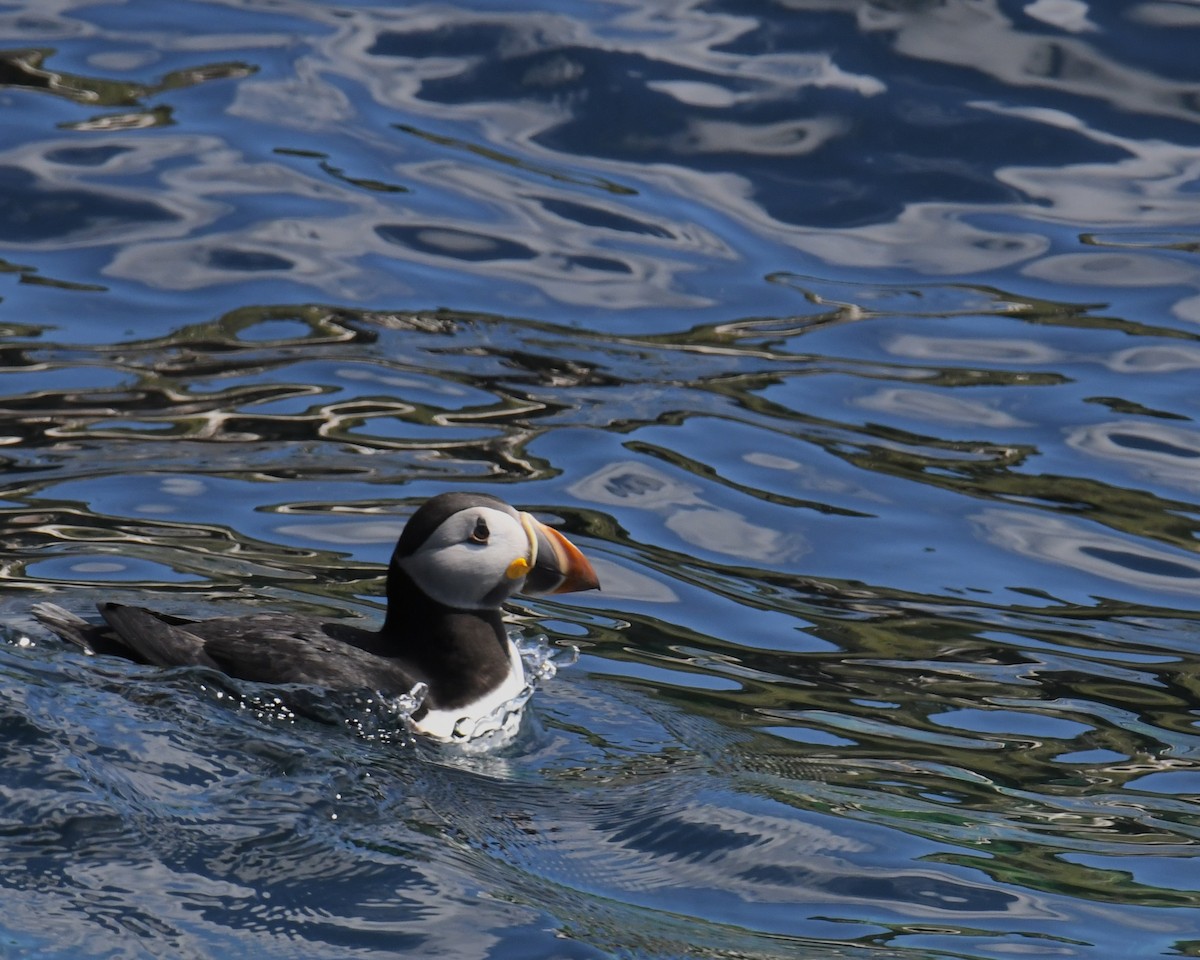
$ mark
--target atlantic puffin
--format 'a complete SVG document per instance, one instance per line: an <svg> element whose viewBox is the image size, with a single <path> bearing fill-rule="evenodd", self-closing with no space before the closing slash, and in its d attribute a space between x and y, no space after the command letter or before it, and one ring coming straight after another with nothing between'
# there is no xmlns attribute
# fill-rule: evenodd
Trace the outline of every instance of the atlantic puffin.
<svg viewBox="0 0 1200 960"><path fill-rule="evenodd" d="M425 697L408 722L415 732L436 740L453 741L469 737L476 724L526 690L523 662L501 622L501 604L515 593L557 593L598 589L599 581L589 561L563 534L488 494L453 492L433 496L410 517L397 541L387 572L387 613L381 627L373 631L350 623L281 613L261 613L196 621L113 602L97 606L104 622L94 625L49 602L36 605L32 611L45 626L90 653L116 655L155 666L205 666L246 681L313 685L333 691L368 691L395 696L426 687Z"/></svg>

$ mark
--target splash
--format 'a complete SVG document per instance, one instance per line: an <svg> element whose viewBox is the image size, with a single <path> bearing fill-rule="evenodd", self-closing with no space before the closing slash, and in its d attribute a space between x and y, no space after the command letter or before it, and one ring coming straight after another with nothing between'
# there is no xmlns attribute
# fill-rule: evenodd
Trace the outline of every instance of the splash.
<svg viewBox="0 0 1200 960"><path fill-rule="evenodd" d="M454 728L451 743L470 752L484 752L496 749L510 742L519 730L524 708L540 684L553 678L560 668L572 665L578 660L579 650L573 644L564 647L552 646L544 633L527 638L516 628L509 630L509 638L516 648L523 664L527 681L524 687L517 695L501 704L489 714L473 721L466 717Z"/></svg>

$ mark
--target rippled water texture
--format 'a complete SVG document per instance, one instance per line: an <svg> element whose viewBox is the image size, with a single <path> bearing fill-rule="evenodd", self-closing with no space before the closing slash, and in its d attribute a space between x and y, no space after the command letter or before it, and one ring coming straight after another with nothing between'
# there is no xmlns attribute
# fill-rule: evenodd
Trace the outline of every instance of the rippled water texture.
<svg viewBox="0 0 1200 960"><path fill-rule="evenodd" d="M1200 368L1200 8L1194 2L726 2L406 5L249 0L0 2L0 424L3 623L0 653L0 953L9 958L810 958L818 960L1200 956L1200 608L1198 379ZM198 671L161 671L73 652L29 623L28 606L46 598L83 613L99 598L134 599L183 614L266 608L378 615L381 568L404 518L429 494L485 488L562 525L596 562L604 592L514 604L514 622L530 643L581 648L580 662L540 685L523 735L499 752L466 755L381 735L380 720L324 724L280 710L269 690L233 689Z"/></svg>

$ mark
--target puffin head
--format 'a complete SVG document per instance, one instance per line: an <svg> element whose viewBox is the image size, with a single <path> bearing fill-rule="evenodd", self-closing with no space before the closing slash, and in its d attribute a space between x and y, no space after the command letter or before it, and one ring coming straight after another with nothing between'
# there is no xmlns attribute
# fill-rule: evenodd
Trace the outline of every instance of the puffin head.
<svg viewBox="0 0 1200 960"><path fill-rule="evenodd" d="M514 593L559 593L599 588L599 582L589 561L566 537L527 514L490 495L473 493L444 493L430 499L409 519L393 553L391 565L402 570L427 597L448 608L462 610L496 609Z"/></svg>

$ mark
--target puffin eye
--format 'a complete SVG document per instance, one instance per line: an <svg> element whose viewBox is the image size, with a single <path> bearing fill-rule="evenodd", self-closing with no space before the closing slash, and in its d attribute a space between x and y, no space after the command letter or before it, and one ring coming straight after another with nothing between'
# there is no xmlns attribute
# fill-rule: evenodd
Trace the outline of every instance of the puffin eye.
<svg viewBox="0 0 1200 960"><path fill-rule="evenodd" d="M472 542L480 544L487 544L490 533L486 521L483 517L479 517L476 521L475 526L469 537Z"/></svg>

